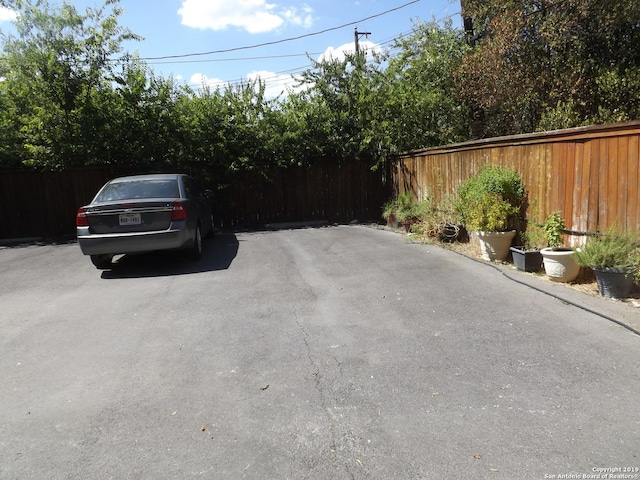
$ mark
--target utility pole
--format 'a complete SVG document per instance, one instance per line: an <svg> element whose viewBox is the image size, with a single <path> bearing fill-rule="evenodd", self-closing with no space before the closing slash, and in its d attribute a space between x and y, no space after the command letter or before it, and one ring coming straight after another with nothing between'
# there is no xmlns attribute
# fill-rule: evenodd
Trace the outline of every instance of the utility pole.
<svg viewBox="0 0 640 480"><path fill-rule="evenodd" d="M359 53L359 41L362 36L367 37L372 33L370 32L358 32L357 26L356 25L354 33L355 43L355 51L357 56Z"/></svg>
<svg viewBox="0 0 640 480"><path fill-rule="evenodd" d="M463 19L463 23L466 40L468 45L472 47L475 45L474 30L473 25L473 21L472 17L468 16L467 11L465 7L465 0L460 0L461 6L461 14Z"/></svg>

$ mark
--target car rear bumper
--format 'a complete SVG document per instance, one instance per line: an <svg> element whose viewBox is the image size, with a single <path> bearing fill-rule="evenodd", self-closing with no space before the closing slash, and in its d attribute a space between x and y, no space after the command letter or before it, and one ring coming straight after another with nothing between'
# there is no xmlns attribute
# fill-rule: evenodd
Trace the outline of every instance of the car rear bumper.
<svg viewBox="0 0 640 480"><path fill-rule="evenodd" d="M192 238L187 230L171 230L147 232L124 233L114 234L93 234L88 231L88 228L77 228L77 235L78 243L83 254L88 255L119 254L136 253L187 248L192 245Z"/></svg>

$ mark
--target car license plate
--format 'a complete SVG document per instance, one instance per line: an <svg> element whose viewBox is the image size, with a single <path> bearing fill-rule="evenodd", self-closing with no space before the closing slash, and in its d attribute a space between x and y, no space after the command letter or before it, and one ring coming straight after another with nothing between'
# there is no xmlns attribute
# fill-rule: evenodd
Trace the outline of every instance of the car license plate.
<svg viewBox="0 0 640 480"><path fill-rule="evenodd" d="M137 214L129 213L127 214L120 214L119 217L119 225L123 226L126 225L137 225L141 224L141 218L140 214Z"/></svg>

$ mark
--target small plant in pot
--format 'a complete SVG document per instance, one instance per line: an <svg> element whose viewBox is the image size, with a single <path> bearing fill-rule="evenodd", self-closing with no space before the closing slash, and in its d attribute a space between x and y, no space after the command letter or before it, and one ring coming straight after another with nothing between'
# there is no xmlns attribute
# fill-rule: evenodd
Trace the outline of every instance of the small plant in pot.
<svg viewBox="0 0 640 480"><path fill-rule="evenodd" d="M398 228L401 224L408 233L412 225L418 221L431 209L429 198L415 203L410 192L406 192L399 195L395 198L386 203L383 207L383 216L387 221L387 225L391 228Z"/></svg>
<svg viewBox="0 0 640 480"><path fill-rule="evenodd" d="M516 232L514 228L521 213L525 200L525 192L523 183L515 170L500 166L484 166L476 176L471 178L461 185L458 191L459 200L457 208L465 226L469 231L475 231L481 248L482 259L503 261L508 255L511 242Z"/></svg>
<svg viewBox="0 0 640 480"><path fill-rule="evenodd" d="M563 246L563 240L565 229L565 223L560 211L553 211L547 218L543 226L548 247L541 250L546 275L553 281L562 282L570 282L576 279L580 270L580 265L576 262L575 255L575 249Z"/></svg>
<svg viewBox="0 0 640 480"><path fill-rule="evenodd" d="M640 248L638 242L638 234L629 232L621 231L616 228L613 228L606 233L589 239L583 247L575 253L575 257L578 264L592 269L595 275L600 295L610 298L627 298L633 286L634 279L640 279Z"/></svg>
<svg viewBox="0 0 640 480"><path fill-rule="evenodd" d="M514 264L519 270L530 272L538 272L542 267L543 259L540 250L546 245L545 240L545 233L540 225L529 220L525 230L521 235L525 245L514 246L510 248Z"/></svg>
<svg viewBox="0 0 640 480"><path fill-rule="evenodd" d="M397 228L399 224L406 216L406 212L411 209L412 199L410 192L405 192L390 200L384 204L382 214L383 218L385 218L387 222L387 226L391 228Z"/></svg>

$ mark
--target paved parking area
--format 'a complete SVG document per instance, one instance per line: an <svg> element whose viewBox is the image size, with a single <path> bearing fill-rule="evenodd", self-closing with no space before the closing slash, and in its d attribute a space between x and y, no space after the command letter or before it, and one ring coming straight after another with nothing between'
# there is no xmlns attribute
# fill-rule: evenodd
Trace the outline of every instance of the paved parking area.
<svg viewBox="0 0 640 480"><path fill-rule="evenodd" d="M205 243L205 255L198 264L172 255L123 256L117 269L98 272L74 243L0 248L0 435L0 479L162 479L166 478L257 479L516 479L571 478L640 478L640 337L597 313L635 322L639 310L598 298L585 298L561 286L545 285L514 271L505 272L438 248L407 243L401 235L360 225L275 231L224 233ZM591 312L546 294L545 287L585 305Z"/></svg>

